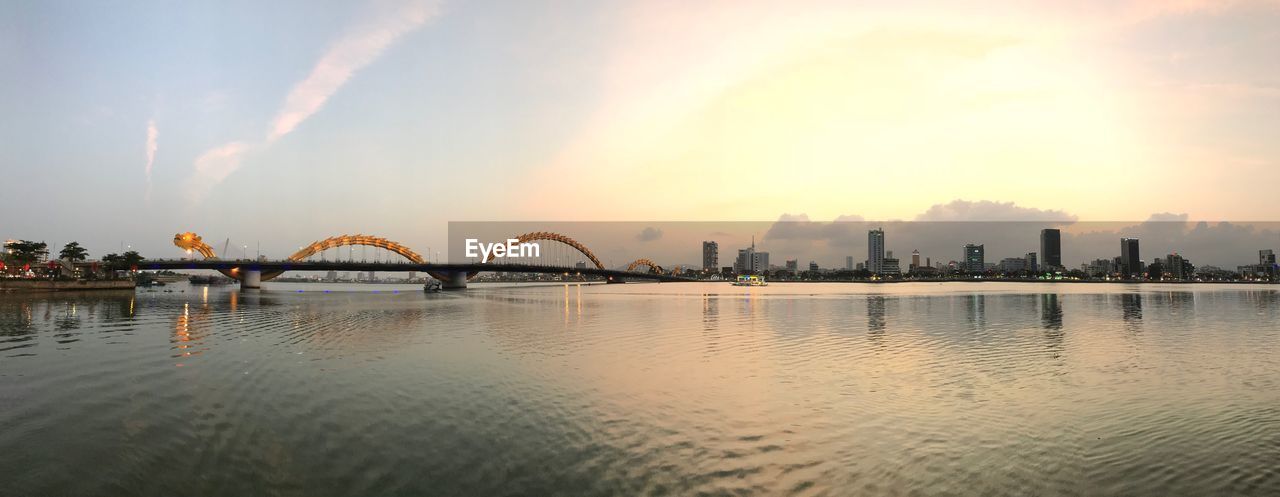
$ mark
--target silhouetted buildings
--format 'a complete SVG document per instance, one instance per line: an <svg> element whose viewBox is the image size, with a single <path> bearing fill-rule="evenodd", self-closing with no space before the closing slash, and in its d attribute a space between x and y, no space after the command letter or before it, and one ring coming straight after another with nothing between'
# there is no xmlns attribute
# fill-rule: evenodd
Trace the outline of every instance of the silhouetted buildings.
<svg viewBox="0 0 1280 497"><path fill-rule="evenodd" d="M1167 256L1164 261L1163 268L1163 272L1164 276L1177 280L1187 280L1192 279L1195 269L1191 262L1178 254L1174 253Z"/></svg>
<svg viewBox="0 0 1280 497"><path fill-rule="evenodd" d="M742 274L756 274L768 270L769 266L769 252L756 252L753 238L751 247L744 249L739 249L737 258L733 267L735 272Z"/></svg>
<svg viewBox="0 0 1280 497"><path fill-rule="evenodd" d="M1250 279L1269 279L1275 282L1280 276L1280 266L1277 266L1277 257L1272 249L1259 250L1259 260L1257 264L1239 266L1238 269L1240 276Z"/></svg>
<svg viewBox="0 0 1280 497"><path fill-rule="evenodd" d="M1140 257L1139 248L1139 239L1135 238L1121 238L1120 272L1126 277L1134 277L1140 274L1143 269Z"/></svg>
<svg viewBox="0 0 1280 497"><path fill-rule="evenodd" d="M893 257L892 251L889 251L887 256L882 261L881 270L880 274L892 276L899 276L901 273L899 259Z"/></svg>
<svg viewBox="0 0 1280 497"><path fill-rule="evenodd" d="M885 254L885 234L882 228L868 231L868 247L867 270L874 274L881 274L883 271L883 261Z"/></svg>
<svg viewBox="0 0 1280 497"><path fill-rule="evenodd" d="M703 271L714 272L719 265L718 254L718 243L714 241L702 241L702 267Z"/></svg>
<svg viewBox="0 0 1280 497"><path fill-rule="evenodd" d="M964 270L970 273L982 273L986 269L984 249L984 245L980 244L965 244L964 249L963 266Z"/></svg>
<svg viewBox="0 0 1280 497"><path fill-rule="evenodd" d="M998 270L1002 273L1007 274L1023 272L1027 267L1027 260L1024 258L1003 258L998 266Z"/></svg>
<svg viewBox="0 0 1280 497"><path fill-rule="evenodd" d="M1046 271L1050 271L1059 270L1063 267L1061 257L1061 233L1059 229L1042 229L1040 235L1040 256L1039 261ZM1032 270L1037 269L1033 267Z"/></svg>

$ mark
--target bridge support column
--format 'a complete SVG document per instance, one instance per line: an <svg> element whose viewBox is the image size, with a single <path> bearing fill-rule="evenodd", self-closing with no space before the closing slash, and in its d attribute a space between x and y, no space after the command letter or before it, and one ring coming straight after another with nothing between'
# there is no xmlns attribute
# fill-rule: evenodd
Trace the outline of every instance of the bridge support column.
<svg viewBox="0 0 1280 497"><path fill-rule="evenodd" d="M251 270L247 269L242 271L240 280L241 290L256 289L261 289L261 270Z"/></svg>
<svg viewBox="0 0 1280 497"><path fill-rule="evenodd" d="M448 273L440 274L437 276L441 281L443 290L455 290L466 289L467 285L467 272L450 272Z"/></svg>

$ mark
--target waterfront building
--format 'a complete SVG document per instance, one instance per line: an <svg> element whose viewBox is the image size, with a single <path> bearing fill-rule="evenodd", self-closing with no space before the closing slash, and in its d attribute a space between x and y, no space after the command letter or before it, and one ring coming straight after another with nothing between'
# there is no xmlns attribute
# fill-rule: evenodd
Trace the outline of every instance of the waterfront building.
<svg viewBox="0 0 1280 497"><path fill-rule="evenodd" d="M909 269L913 270L917 268L921 267L920 260L920 254L918 250L913 250L912 255L912 261L910 265Z"/></svg>
<svg viewBox="0 0 1280 497"><path fill-rule="evenodd" d="M816 272L820 270L819 265L815 262L817 261L810 261L809 266L808 264L809 271L814 272Z"/></svg>
<svg viewBox="0 0 1280 497"><path fill-rule="evenodd" d="M854 257L850 255L851 256L846 256L845 261L845 269L848 270L853 270L854 268Z"/></svg>
<svg viewBox="0 0 1280 497"><path fill-rule="evenodd" d="M1039 262L1043 267L1045 271L1050 271L1059 270L1063 267L1061 259L1061 234L1059 229L1042 229L1040 235L1040 253Z"/></svg>
<svg viewBox="0 0 1280 497"><path fill-rule="evenodd" d="M1194 267L1187 259L1175 253L1169 255L1165 258L1163 266L1165 274L1174 279L1181 280L1192 279L1194 272Z"/></svg>
<svg viewBox="0 0 1280 497"><path fill-rule="evenodd" d="M1272 249L1259 250L1259 264L1267 266L1273 266L1277 265L1277 259L1275 254Z"/></svg>
<svg viewBox="0 0 1280 497"><path fill-rule="evenodd" d="M769 261L769 252L754 252L753 250L751 261L751 267L750 271L753 273L759 273L768 270L770 266Z"/></svg>
<svg viewBox="0 0 1280 497"><path fill-rule="evenodd" d="M889 251L886 256L882 260L881 273L879 274L896 276L901 274L899 260L893 256L892 251Z"/></svg>
<svg viewBox="0 0 1280 497"><path fill-rule="evenodd" d="M718 253L718 243L714 241L702 241L702 269L709 272L714 271L719 266Z"/></svg>
<svg viewBox="0 0 1280 497"><path fill-rule="evenodd" d="M1040 268L1037 257L1037 253L1033 252L1025 254L1025 261L1024 268L1029 271L1033 272L1037 272ZM1046 268L1047 271L1050 271L1055 268Z"/></svg>
<svg viewBox="0 0 1280 497"><path fill-rule="evenodd" d="M980 244L967 244L964 246L963 269L971 273L979 273L984 272L986 268L984 252L984 245Z"/></svg>
<svg viewBox="0 0 1280 497"><path fill-rule="evenodd" d="M998 266L999 272L1006 274L1021 273L1027 266L1027 260L1023 258L1010 257L1002 259Z"/></svg>
<svg viewBox="0 0 1280 497"><path fill-rule="evenodd" d="M790 259L785 261L785 269L791 272L794 273L798 272L798 259Z"/></svg>
<svg viewBox="0 0 1280 497"><path fill-rule="evenodd" d="M1112 260L1106 259L1096 259L1083 265L1082 269L1089 277L1103 277L1108 276L1115 272L1115 267Z"/></svg>
<svg viewBox="0 0 1280 497"><path fill-rule="evenodd" d="M882 228L868 231L868 257L866 262L868 270L877 275L883 271L883 261L885 254L885 235Z"/></svg>
<svg viewBox="0 0 1280 497"><path fill-rule="evenodd" d="M1121 238L1120 272L1126 277L1132 277L1141 273L1143 269L1139 251L1139 239L1135 238Z"/></svg>

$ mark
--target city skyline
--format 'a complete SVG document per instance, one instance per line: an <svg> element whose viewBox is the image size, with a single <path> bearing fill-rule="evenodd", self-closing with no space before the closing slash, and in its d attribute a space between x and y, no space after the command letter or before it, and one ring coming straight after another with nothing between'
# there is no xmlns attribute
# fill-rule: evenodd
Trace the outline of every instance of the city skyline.
<svg viewBox="0 0 1280 497"><path fill-rule="evenodd" d="M802 212L815 219L1066 219L1080 221L1143 220L1153 213L1188 213L1191 220L1273 221L1278 213L1259 190L1277 167L1275 65L1270 63L1280 11L1274 2L1116 2L989 4L960 13L904 2L850 6L841 2L603 3L583 6L504 5L501 17L486 3L395 1L319 9L295 1L223 9L198 5L109 5L85 2L7 4L0 46L0 60L16 77L0 81L0 130L9 138L0 155L8 176L0 211L34 213L13 218L0 236L59 242L70 236L101 254L123 243L153 254L167 249L152 233L195 229L280 254L295 244L342 232L378 233L415 246L441 246L447 221L475 219L646 220L752 220ZM996 206L982 212L950 210L956 199ZM785 177L804 178L806 188L771 187ZM646 188L613 188L623 180L670 185ZM107 228L87 214L130 222ZM565 192L573 202L545 200L547 191Z"/></svg>

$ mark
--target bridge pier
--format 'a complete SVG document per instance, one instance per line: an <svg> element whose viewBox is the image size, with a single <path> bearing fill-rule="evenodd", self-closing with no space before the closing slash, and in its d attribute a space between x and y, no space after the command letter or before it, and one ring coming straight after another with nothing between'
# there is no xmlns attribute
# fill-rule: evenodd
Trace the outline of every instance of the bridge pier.
<svg viewBox="0 0 1280 497"><path fill-rule="evenodd" d="M241 273L240 284L241 290L256 289L261 289L261 271L259 270L244 269Z"/></svg>
<svg viewBox="0 0 1280 497"><path fill-rule="evenodd" d="M436 276L442 282L442 289L447 290L459 290L467 288L467 272L449 272L447 273L443 273Z"/></svg>

